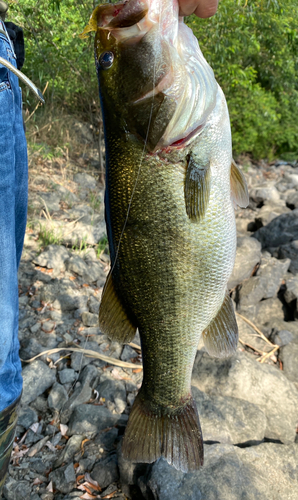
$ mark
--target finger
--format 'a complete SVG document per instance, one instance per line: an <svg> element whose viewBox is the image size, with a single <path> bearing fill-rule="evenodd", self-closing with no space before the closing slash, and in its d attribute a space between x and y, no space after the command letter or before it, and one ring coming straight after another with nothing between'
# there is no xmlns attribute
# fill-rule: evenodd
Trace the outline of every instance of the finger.
<svg viewBox="0 0 298 500"><path fill-rule="evenodd" d="M179 16L187 16L193 13L201 18L207 18L212 16L216 13L218 5L218 0L180 0L180 9Z"/></svg>

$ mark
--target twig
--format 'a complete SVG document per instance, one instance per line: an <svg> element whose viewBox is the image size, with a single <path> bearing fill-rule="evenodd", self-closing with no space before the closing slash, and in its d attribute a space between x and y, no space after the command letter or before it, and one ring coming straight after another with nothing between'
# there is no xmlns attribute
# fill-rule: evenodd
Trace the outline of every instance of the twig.
<svg viewBox="0 0 298 500"><path fill-rule="evenodd" d="M276 345L275 345L274 349L268 353L264 353L262 357L257 360L261 363L264 363L265 360L272 355L278 350L280 346Z"/></svg>
<svg viewBox="0 0 298 500"><path fill-rule="evenodd" d="M60 347L62 348L57 348L46 350L40 353L34 357L28 360L21 360L27 363L29 363L33 361L39 357L46 354L53 354L62 351L67 351L83 353L88 357L93 357L114 365L125 368L144 368L141 364L130 363L126 362L107 356L100 354L95 351L86 349L78 348L68 348Z"/></svg>
<svg viewBox="0 0 298 500"><path fill-rule="evenodd" d="M246 323L250 325L261 337L261 338L271 346L275 346L275 344L272 344L261 331L261 330L258 329L256 325L255 325L249 320L247 318L236 312L236 315L243 319Z"/></svg>
<svg viewBox="0 0 298 500"><path fill-rule="evenodd" d="M239 342L244 345L252 349L262 355L264 355L264 351L262 351L258 349L255 347L254 347L246 342L245 342L239 338Z"/></svg>

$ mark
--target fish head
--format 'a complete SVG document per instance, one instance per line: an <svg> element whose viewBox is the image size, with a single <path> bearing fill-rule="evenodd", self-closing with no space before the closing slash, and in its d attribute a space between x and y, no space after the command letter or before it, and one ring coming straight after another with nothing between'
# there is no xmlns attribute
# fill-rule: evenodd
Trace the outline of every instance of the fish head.
<svg viewBox="0 0 298 500"><path fill-rule="evenodd" d="M146 145L147 150L155 152L172 144L177 144L200 128L215 105L216 83L212 71L201 54L197 41L191 31L178 16L178 0L129 0L123 3L99 5L94 11L82 35L95 30L95 58L98 76L101 102L105 127L123 134L132 134ZM195 66L200 66L199 77L195 76ZM208 84L210 97L206 96Z"/></svg>

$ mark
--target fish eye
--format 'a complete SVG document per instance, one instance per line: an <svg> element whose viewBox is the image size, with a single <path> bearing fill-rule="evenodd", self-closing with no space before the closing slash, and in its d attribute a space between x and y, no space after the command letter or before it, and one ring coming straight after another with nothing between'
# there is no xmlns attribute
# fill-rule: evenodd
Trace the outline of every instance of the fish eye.
<svg viewBox="0 0 298 500"><path fill-rule="evenodd" d="M106 70L104 69L108 69L112 66L114 59L114 55L112 52L108 51L106 51L101 54L98 61L100 68Z"/></svg>

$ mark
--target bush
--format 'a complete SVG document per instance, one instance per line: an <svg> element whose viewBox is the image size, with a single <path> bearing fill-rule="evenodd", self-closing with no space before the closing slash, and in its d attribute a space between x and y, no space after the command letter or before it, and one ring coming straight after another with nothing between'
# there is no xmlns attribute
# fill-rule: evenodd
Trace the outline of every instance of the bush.
<svg viewBox="0 0 298 500"><path fill-rule="evenodd" d="M203 53L215 72L216 77L226 96L230 113L235 154L250 153L257 157L270 157L283 154L298 155L298 34L297 30L298 14L298 4L295 0L221 0L217 15L207 20L201 20L193 16L188 19L188 24L197 36Z"/></svg>

